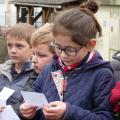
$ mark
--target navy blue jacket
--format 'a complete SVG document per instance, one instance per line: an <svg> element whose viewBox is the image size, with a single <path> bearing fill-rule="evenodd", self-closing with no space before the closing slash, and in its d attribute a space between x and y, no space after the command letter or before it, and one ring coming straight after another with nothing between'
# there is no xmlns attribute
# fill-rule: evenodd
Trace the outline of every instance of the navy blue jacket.
<svg viewBox="0 0 120 120"><path fill-rule="evenodd" d="M64 96L64 100L63 100L67 105L67 109L64 116L63 120L113 120L111 109L110 107L108 97L109 99L110 92L114 84L113 75L112 70L109 63L103 61L101 56L96 52L96 53L93 58L87 63L85 63L77 68L71 71L69 75L68 74L67 84L67 88L66 92ZM33 91L44 93L49 103L50 102L55 101L60 101L59 96L55 85L53 80L52 79L51 72L56 70L61 69L56 60L56 57L54 57L52 63L45 68L38 77L36 81L33 86ZM42 111L38 111L34 120L46 120L43 115Z"/></svg>

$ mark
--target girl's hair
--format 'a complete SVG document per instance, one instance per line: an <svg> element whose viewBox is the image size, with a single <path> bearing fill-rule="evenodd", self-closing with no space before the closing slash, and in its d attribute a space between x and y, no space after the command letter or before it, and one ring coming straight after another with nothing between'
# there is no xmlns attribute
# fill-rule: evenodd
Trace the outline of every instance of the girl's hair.
<svg viewBox="0 0 120 120"><path fill-rule="evenodd" d="M26 41L31 47L30 42L32 34L36 29L36 28L31 25L27 23L19 23L17 24L13 27L8 30L7 32L7 36L11 36L17 38L19 40L24 40L22 39L26 40Z"/></svg>
<svg viewBox="0 0 120 120"><path fill-rule="evenodd" d="M31 45L32 47L36 47L40 45L41 44L43 44L50 45L54 39L53 34L53 23L47 23L45 24L34 32L32 35L31 41ZM53 51L54 50L50 49L50 52L53 53Z"/></svg>
<svg viewBox="0 0 120 120"><path fill-rule="evenodd" d="M78 7L74 8L68 10L63 12L57 16L54 23L53 32L54 36L60 33L61 34L69 35L73 41L81 45L86 45L91 39L95 39L99 32L99 36L101 36L101 27L98 22L94 15L93 14L97 12L99 7L95 0L88 0L88 1L81 4L79 8Z"/></svg>

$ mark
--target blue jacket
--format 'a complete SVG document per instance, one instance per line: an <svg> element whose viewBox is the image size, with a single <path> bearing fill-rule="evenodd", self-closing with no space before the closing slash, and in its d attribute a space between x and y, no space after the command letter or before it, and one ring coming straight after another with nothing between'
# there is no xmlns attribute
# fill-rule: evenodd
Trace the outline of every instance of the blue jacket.
<svg viewBox="0 0 120 120"><path fill-rule="evenodd" d="M7 87L15 90L14 94L7 100L7 104L12 106L15 112L19 115L19 106L23 101L22 95L21 94L21 90L26 91L30 91L32 87L33 82L36 80L37 76L32 76L34 75L34 71L32 66L31 61L27 61L23 64L21 73L17 74L14 70L14 66L11 60L7 60L9 61L4 62L6 63L0 64L0 91L5 87Z"/></svg>
<svg viewBox="0 0 120 120"><path fill-rule="evenodd" d="M67 109L64 115L64 116L63 120L113 120L111 109L110 107L108 97L109 99L110 92L114 84L112 69L111 68L109 62L104 62L101 57L97 51L92 60L91 60L87 63L85 63L77 68L71 71L69 75L68 74L67 84L67 88L66 92L64 96L64 100L63 100L67 105ZM55 85L53 80L52 79L51 72L56 70L61 69L56 60L56 57L54 56L52 63L45 68L39 75L37 80L36 81L33 86L33 91L44 93L49 103L50 102L55 101L59 101L60 99ZM41 110L37 112L36 117L34 120L46 120Z"/></svg>

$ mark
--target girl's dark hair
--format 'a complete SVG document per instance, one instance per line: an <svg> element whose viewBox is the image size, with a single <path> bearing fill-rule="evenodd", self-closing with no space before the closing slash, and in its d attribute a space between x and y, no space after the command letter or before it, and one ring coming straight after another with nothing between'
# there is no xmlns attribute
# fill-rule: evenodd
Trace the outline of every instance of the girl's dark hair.
<svg viewBox="0 0 120 120"><path fill-rule="evenodd" d="M95 0L88 0L88 1L81 4L80 7L73 8L65 11L59 14L56 18L54 24L53 32L54 36L60 33L60 34L69 35L73 41L81 45L83 45L87 44L89 40L96 38L99 32L99 36L101 36L101 27L98 22L94 15L98 10L99 7Z"/></svg>

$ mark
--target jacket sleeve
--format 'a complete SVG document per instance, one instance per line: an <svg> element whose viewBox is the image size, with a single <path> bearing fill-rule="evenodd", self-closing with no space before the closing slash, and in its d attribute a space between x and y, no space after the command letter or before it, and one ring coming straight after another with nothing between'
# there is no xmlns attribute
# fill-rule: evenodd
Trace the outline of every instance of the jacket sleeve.
<svg viewBox="0 0 120 120"><path fill-rule="evenodd" d="M34 83L32 87L32 91L41 93L41 88L43 83L42 79L43 81L43 70L38 76L36 81ZM36 111L36 114L32 120L42 120L43 118L44 117L41 109L40 109Z"/></svg>
<svg viewBox="0 0 120 120"><path fill-rule="evenodd" d="M47 66L49 65L46 65L44 69L40 72L35 82L33 83L32 90L33 91L41 93L42 91L42 89L44 85L45 80L48 74L48 77L51 73L51 69L50 71L51 68Z"/></svg>
<svg viewBox="0 0 120 120"><path fill-rule="evenodd" d="M109 103L109 98L111 90L114 84L113 76L110 70L109 72L108 70L107 74L103 69L102 73L97 74L96 81L95 79L95 84L93 96L93 105L92 103L93 108L90 110L89 110L82 108L79 106L74 105L69 103L65 103L67 104L67 109L64 115L64 116L63 120L114 120L113 117L113 113L111 111L111 107Z"/></svg>

